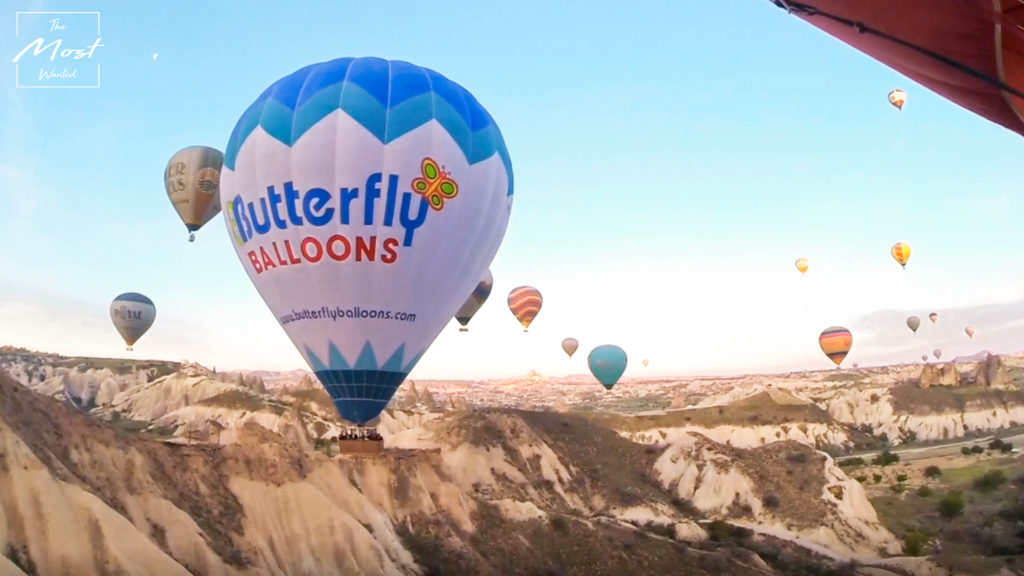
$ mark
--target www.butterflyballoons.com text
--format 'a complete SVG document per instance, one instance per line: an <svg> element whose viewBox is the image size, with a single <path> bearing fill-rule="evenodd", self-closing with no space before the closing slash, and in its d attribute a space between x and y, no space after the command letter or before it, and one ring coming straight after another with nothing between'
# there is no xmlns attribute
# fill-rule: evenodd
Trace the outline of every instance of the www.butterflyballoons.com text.
<svg viewBox="0 0 1024 576"><path fill-rule="evenodd" d="M330 319L334 321L345 319L362 319L395 320L403 322L416 322L416 314L414 313L380 310L369 310L358 307L347 308L322 306L321 308L312 310L308 309L294 310L278 319L282 325L301 320L323 320Z"/></svg>

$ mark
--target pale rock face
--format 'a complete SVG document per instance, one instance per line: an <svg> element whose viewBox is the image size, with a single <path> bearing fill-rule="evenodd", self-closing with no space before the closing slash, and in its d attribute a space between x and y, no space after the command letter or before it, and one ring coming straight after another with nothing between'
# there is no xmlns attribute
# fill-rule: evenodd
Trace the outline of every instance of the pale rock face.
<svg viewBox="0 0 1024 576"><path fill-rule="evenodd" d="M708 539L708 534L702 527L694 522L684 522L676 523L674 527L675 535L676 540L688 542L701 542Z"/></svg>
<svg viewBox="0 0 1024 576"><path fill-rule="evenodd" d="M510 499L493 500L491 503L497 506L505 518L518 521L540 520L544 520L548 518L548 514L531 502L522 502Z"/></svg>
<svg viewBox="0 0 1024 576"><path fill-rule="evenodd" d="M882 551L898 553L901 548L895 537L881 525L859 482L851 479L827 457L822 472L825 482L821 497L830 504L828 513L817 528L792 529L784 520L763 507L761 492L751 479L727 456L718 452L714 444L693 435L677 439L666 448L655 464L655 475L664 488L691 502L698 509L713 516L726 517L734 506L750 506L749 520L733 521L759 532L769 533L827 553L835 557L875 557Z"/></svg>
<svg viewBox="0 0 1024 576"><path fill-rule="evenodd" d="M133 575L161 574L187 576L189 572L139 531L125 518L110 508L95 496L76 486L56 480L28 448L4 425L0 423L0 451L4 456L7 471L0 475L0 506L9 522L3 524L17 526L19 541L26 542L29 553L40 574L80 574L84 567L102 566L106 572ZM68 538L67 534L77 534L84 537ZM5 541L16 535L8 534Z"/></svg>
<svg viewBox="0 0 1024 576"><path fill-rule="evenodd" d="M698 433L718 443L745 449L758 447L778 441L790 440L813 446L833 445L844 446L850 443L848 435L843 429L823 423L794 423L777 426L773 425L743 426L725 425L708 428L697 426L689 426L669 428L654 428L640 432L620 433L633 441L647 444L672 443L693 433Z"/></svg>

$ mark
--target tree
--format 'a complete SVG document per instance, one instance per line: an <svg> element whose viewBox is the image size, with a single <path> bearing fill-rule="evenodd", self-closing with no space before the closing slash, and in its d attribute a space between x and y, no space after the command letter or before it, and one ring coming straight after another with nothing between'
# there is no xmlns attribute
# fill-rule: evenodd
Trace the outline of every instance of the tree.
<svg viewBox="0 0 1024 576"><path fill-rule="evenodd" d="M964 505L964 499L960 490L951 490L938 502L938 509L943 518L950 519L960 515L963 511Z"/></svg>
<svg viewBox="0 0 1024 576"><path fill-rule="evenodd" d="M899 456L895 454L888 450L883 450L880 454L875 457L872 462L875 465L885 466L899 461Z"/></svg>
<svg viewBox="0 0 1024 576"><path fill-rule="evenodd" d="M924 471L924 476L927 478L936 478L942 476L942 471L938 466L934 465L929 465Z"/></svg>

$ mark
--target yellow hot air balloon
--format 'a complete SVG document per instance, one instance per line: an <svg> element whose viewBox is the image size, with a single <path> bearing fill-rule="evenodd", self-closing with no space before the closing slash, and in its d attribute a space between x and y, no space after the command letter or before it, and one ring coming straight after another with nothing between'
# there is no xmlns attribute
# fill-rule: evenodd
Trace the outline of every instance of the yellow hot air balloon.
<svg viewBox="0 0 1024 576"><path fill-rule="evenodd" d="M795 263L796 268L803 274L807 271L809 263L808 258L798 258Z"/></svg>
<svg viewBox="0 0 1024 576"><path fill-rule="evenodd" d="M508 297L508 305L513 314L524 327L524 332L528 332L528 328L539 312L542 305L543 299L539 291L535 288L528 286L521 286L512 290Z"/></svg>
<svg viewBox="0 0 1024 576"><path fill-rule="evenodd" d="M646 368L649 364L649 360L648 359L644 359L642 363Z"/></svg>
<svg viewBox="0 0 1024 576"><path fill-rule="evenodd" d="M846 328L839 326L833 326L824 330L819 337L819 344L823 352L835 363L838 368L847 355L852 346L852 333Z"/></svg>
<svg viewBox="0 0 1024 576"><path fill-rule="evenodd" d="M965 333L970 337L968 338L973 338L974 332L975 334L975 329L971 326L967 326L965 329Z"/></svg>
<svg viewBox="0 0 1024 576"><path fill-rule="evenodd" d="M894 106L901 110L905 104L907 97L905 90L896 88L889 92L888 98L890 103Z"/></svg>
<svg viewBox="0 0 1024 576"><path fill-rule="evenodd" d="M909 259L911 253L911 249L909 245L903 242L896 242L891 249L891 255L904 269Z"/></svg>

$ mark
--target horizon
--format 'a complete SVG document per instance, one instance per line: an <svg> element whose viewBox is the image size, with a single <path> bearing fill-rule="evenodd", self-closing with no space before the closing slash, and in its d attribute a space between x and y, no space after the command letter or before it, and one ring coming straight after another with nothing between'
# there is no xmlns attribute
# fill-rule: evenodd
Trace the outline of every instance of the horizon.
<svg viewBox="0 0 1024 576"><path fill-rule="evenodd" d="M667 1L641 10L619 1L594 11L574 5L471 6L429 13L397 7L318 4L315 18L300 5L274 6L241 19L229 3L204 4L200 20L192 3L162 5L156 18L139 6L97 0L102 19L102 86L91 90L31 90L15 87L16 57L25 39L5 34L4 106L0 106L0 189L0 207L12 222L1 229L0 341L28 348L107 358L178 357L227 370L310 370L236 259L223 214L206 223L192 245L163 188L162 175L169 157L184 146L203 144L224 150L235 122L269 84L305 65L344 56L373 55L428 67L466 87L493 116L508 146L517 189L507 232L492 265L495 289L463 334L451 320L405 380L472 380L509 378L535 370L546 376L587 374L586 354L598 344L618 344L630 358L623 379L708 377L835 369L816 343L821 330L837 324L853 331L854 345L841 368L893 365L942 348L943 358L1024 349L1024 270L1005 265L1024 249L1024 236L1012 215L1024 209L1012 171L992 167L1014 165L1020 137L965 110L763 0L720 6L679 6ZM110 322L109 301L127 291L140 291L156 302L156 323L129 354ZM510 288L535 285L545 299L527 335L505 305ZM9 2L0 24L14 30L17 11L60 10L65 2ZM897 240L912 246L905 271L888 254ZM886 94L896 86L909 94L902 112L889 105ZM214 56L227 47L248 57L227 66ZM564 337L578 338L581 347L570 361L559 346ZM288 32L302 32L304 42L265 42ZM916 334L903 323L910 313L923 318ZM798 256L811 261L805 275L793 266ZM646 30L642 36L616 34L623 26ZM444 43L420 30L446 30ZM978 329L972 340L962 332L967 323Z"/></svg>

